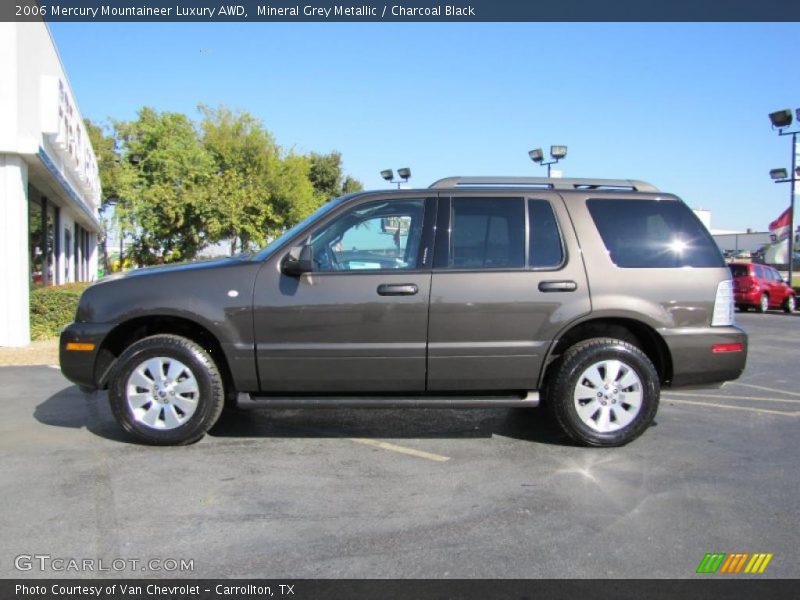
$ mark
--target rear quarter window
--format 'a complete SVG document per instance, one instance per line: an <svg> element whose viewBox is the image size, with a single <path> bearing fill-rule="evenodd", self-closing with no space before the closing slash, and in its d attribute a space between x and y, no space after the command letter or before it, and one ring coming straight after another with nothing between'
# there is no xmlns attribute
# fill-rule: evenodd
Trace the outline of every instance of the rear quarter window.
<svg viewBox="0 0 800 600"><path fill-rule="evenodd" d="M587 206L612 261L618 266L624 268L673 268L682 267L713 268L724 267L725 263L717 246L706 229L687 206L681 202L669 200L637 200L589 199Z"/></svg>
<svg viewBox="0 0 800 600"><path fill-rule="evenodd" d="M528 201L529 215L529 263L531 267L538 269L550 269L558 267L564 262L564 252L557 222L552 207L548 201L532 199Z"/></svg>

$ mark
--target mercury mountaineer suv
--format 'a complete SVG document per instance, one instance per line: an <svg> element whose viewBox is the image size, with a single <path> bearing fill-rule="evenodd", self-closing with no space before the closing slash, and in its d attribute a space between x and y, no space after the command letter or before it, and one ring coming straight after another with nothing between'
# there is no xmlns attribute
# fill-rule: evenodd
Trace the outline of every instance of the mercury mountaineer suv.
<svg viewBox="0 0 800 600"><path fill-rule="evenodd" d="M707 230L680 199L637 180L453 177L437 181L429 189L368 192L346 195L328 203L258 253L205 262L147 268L106 277L84 291L74 321L61 333L60 358L63 374L86 390L107 389L112 411L122 428L142 443L183 445L198 440L213 426L225 405L245 400L275 407L534 407L543 402L566 433L579 444L616 447L637 438L654 421L661 387L717 386L740 375L745 365L748 337L735 325L731 275Z"/></svg>

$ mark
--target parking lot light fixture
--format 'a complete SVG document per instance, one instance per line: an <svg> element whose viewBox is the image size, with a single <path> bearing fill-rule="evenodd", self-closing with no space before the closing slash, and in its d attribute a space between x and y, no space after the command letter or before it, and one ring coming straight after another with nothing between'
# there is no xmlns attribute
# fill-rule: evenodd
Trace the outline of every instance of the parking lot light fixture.
<svg viewBox="0 0 800 600"><path fill-rule="evenodd" d="M398 189L400 189L402 183L406 183L411 176L411 169L407 167L403 168L399 168L397 172L399 179L394 181L394 172L392 169L388 169L381 171L382 178L388 182L397 184Z"/></svg>
<svg viewBox="0 0 800 600"><path fill-rule="evenodd" d="M567 146L563 145L552 145L550 148L550 155L553 160L552 161L544 162L544 156L542 148L537 148L528 152L529 157L533 162L547 167L547 177L551 177L551 165L558 163L562 159L566 157L567 151Z"/></svg>
<svg viewBox="0 0 800 600"><path fill-rule="evenodd" d="M795 234L794 225L795 189L800 178L800 168L797 164L797 134L800 133L800 129L788 130L792 124L792 109L783 109L769 114L773 129L778 129L778 136L791 136L791 172L784 169L772 169L769 174L776 183L790 183L790 199L789 222L788 249L787 259L788 263L788 281L791 286L793 277L794 238ZM796 108L795 112L800 123L800 108Z"/></svg>
<svg viewBox="0 0 800 600"><path fill-rule="evenodd" d="M791 126L792 122L792 111L789 109L784 109L768 114L773 127L780 129ZM800 111L798 114L798 119L800 119Z"/></svg>
<svg viewBox="0 0 800 600"><path fill-rule="evenodd" d="M553 159L559 160L565 158L567 153L567 147L562 145L553 145L551 147L550 154Z"/></svg>
<svg viewBox="0 0 800 600"><path fill-rule="evenodd" d="M538 149L530 150L528 154L531 160L536 163L541 163L544 158L543 152L541 148L536 148Z"/></svg>

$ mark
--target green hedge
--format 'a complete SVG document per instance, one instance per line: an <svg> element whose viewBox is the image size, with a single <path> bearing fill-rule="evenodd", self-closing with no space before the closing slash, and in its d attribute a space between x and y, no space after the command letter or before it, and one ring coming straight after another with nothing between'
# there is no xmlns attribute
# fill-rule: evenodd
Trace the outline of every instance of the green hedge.
<svg viewBox="0 0 800 600"><path fill-rule="evenodd" d="M78 302L82 292L90 284L86 283L72 283L67 285L32 288L30 294L30 318L31 336L33 340L43 340L57 337L63 327L74 320Z"/></svg>

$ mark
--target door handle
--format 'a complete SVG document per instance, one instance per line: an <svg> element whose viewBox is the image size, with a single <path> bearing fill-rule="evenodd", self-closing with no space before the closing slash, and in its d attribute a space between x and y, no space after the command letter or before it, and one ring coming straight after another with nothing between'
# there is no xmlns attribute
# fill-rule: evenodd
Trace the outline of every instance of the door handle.
<svg viewBox="0 0 800 600"><path fill-rule="evenodd" d="M559 281L542 281L537 285L540 292L571 292L576 290L578 286L576 282L571 280L563 280Z"/></svg>
<svg viewBox="0 0 800 600"><path fill-rule="evenodd" d="M380 284L377 289L377 293L382 296L391 296L414 295L418 293L418 286L415 284Z"/></svg>

